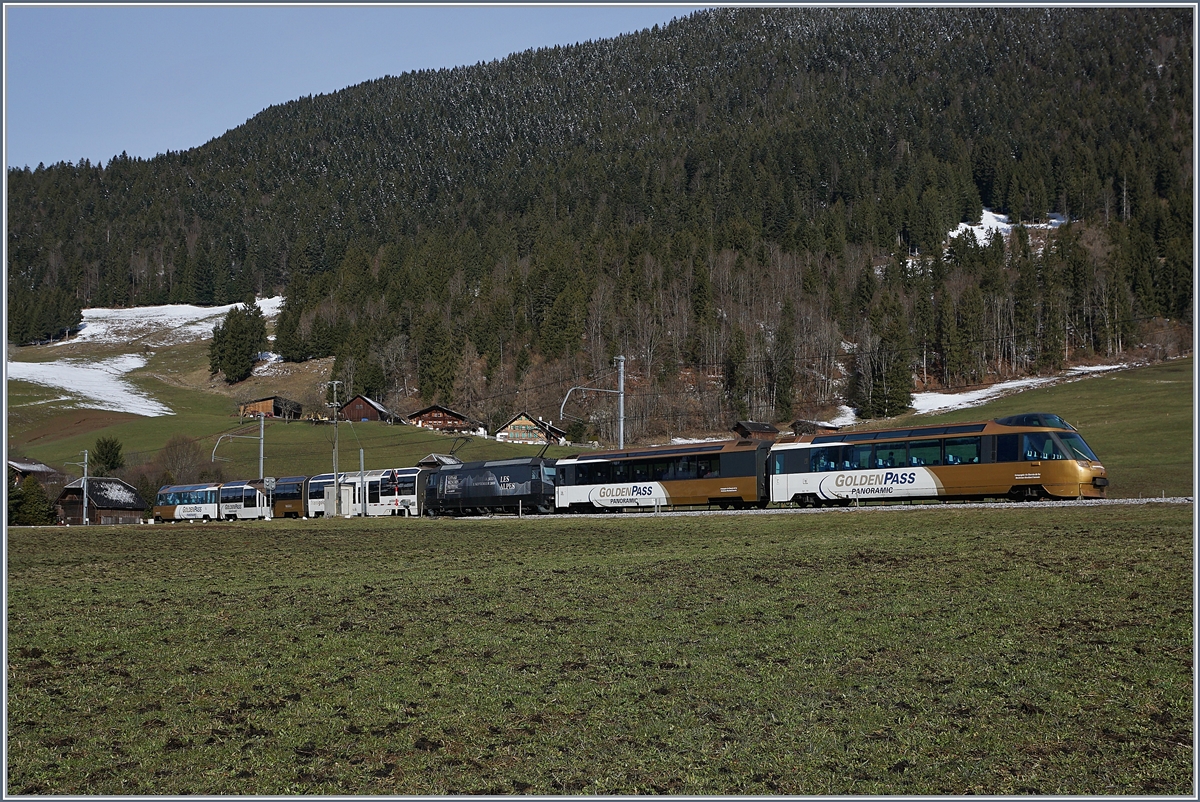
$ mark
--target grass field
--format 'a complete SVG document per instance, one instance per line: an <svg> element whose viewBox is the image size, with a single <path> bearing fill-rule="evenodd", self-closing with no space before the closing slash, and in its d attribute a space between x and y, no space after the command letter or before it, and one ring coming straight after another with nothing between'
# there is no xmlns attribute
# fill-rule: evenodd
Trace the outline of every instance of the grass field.
<svg viewBox="0 0 1200 802"><path fill-rule="evenodd" d="M1191 506L1156 505L1061 508L1006 504L992 512L929 508L772 515L528 520L352 521L12 530L8 536L8 793L113 794L423 794L458 793L887 794L1192 794L1193 788L1193 515Z"/></svg>
<svg viewBox="0 0 1200 802"><path fill-rule="evenodd" d="M1193 493L1193 359L1188 358L1023 392L979 407L938 415L906 416L869 426L987 419L1022 411L1053 411L1076 425L1104 462L1110 477L1109 497L1184 496ZM133 381L176 411L176 415L153 418L90 410L62 410L35 402L57 397L57 391L21 382L9 382L9 448L59 468L74 461L102 435L119 438L127 453L139 453L150 460L172 435L183 432L199 440L205 459L210 458L219 434L235 432L257 436L257 426L249 422L243 427L231 413L236 407L231 398L163 381L154 376L170 378L169 370L207 374L200 362L201 351L193 344L191 357L172 369L168 362L152 361L145 371L134 373ZM367 469L413 465L428 453L449 451L454 438L422 429L376 423L362 423L340 426L339 468L357 471L362 447ZM269 422L265 435L265 475L311 475L332 470L333 427L298 423ZM226 478L245 478L258 476L258 443L252 439L224 441L217 451ZM538 448L514 446L476 438L457 453L465 460L536 454ZM552 447L548 456L563 456L577 449Z"/></svg>

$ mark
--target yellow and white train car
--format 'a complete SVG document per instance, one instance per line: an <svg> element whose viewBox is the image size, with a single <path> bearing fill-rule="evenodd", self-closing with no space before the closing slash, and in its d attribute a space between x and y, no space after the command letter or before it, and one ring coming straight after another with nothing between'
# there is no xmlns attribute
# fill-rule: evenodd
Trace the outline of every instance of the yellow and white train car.
<svg viewBox="0 0 1200 802"><path fill-rule="evenodd" d="M853 501L1010 498L1018 501L1045 498L1104 498L1108 481L1105 468L1078 432L1059 416L1048 413L1029 413L983 422L806 436L799 442L774 445L768 467L771 501L803 506L846 505Z"/></svg>

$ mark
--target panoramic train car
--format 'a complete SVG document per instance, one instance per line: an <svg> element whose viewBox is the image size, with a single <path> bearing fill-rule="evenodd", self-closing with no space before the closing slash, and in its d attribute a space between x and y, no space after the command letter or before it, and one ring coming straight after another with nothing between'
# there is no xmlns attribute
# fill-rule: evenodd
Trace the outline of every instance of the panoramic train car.
<svg viewBox="0 0 1200 802"><path fill-rule="evenodd" d="M334 475L329 473L312 476L308 479L306 504L308 517L322 517L326 514L327 487L333 494ZM350 475L346 473L340 473L341 501L341 511L343 515L350 514L351 505L353 501L353 489L347 487ZM332 500L330 495L329 514L333 515Z"/></svg>
<svg viewBox="0 0 1200 802"><path fill-rule="evenodd" d="M372 470L363 475L366 485L365 510L362 505L364 497L357 473L345 474L344 483L354 488L351 513L355 515L378 516L419 516L423 509L422 497L424 493L427 471L417 468Z"/></svg>
<svg viewBox="0 0 1200 802"><path fill-rule="evenodd" d="M644 449L587 453L557 460L558 486L556 492L556 506L559 511L592 512L605 509L643 508L648 507L714 505L723 508L765 507L770 498L764 472L771 443L765 441L741 440L657 447Z"/></svg>
<svg viewBox="0 0 1200 802"><path fill-rule="evenodd" d="M847 505L853 500L960 499L1006 498L1016 500L1047 498L1104 498L1108 481L1104 467L1077 431L1058 416L1047 413L1029 413L983 422L806 436L802 442L774 445L768 466L771 500L778 503L793 502L802 506Z"/></svg>
<svg viewBox="0 0 1200 802"><path fill-rule="evenodd" d="M272 516L272 510L263 486L263 480L241 480L223 483L219 490L220 515L223 520L269 520Z"/></svg>
<svg viewBox="0 0 1200 802"><path fill-rule="evenodd" d="M458 465L443 465L429 474L425 497L425 513L431 515L464 515L502 512L547 514L555 511L555 460L540 457L463 463Z"/></svg>
<svg viewBox="0 0 1200 802"><path fill-rule="evenodd" d="M305 507L307 495L307 486L308 478L303 476L277 478L275 488L270 494L272 505L272 518L299 518L308 516Z"/></svg>
<svg viewBox="0 0 1200 802"><path fill-rule="evenodd" d="M201 484L162 486L159 490L153 510L153 514L155 522L190 520L198 520L207 521L220 519L219 498L220 484L205 483Z"/></svg>

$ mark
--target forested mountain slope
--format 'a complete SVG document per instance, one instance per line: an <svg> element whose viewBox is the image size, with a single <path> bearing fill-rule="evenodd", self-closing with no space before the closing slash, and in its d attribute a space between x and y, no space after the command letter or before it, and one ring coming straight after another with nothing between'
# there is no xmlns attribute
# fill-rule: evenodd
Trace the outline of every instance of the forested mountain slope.
<svg viewBox="0 0 1200 802"><path fill-rule="evenodd" d="M1149 316L1191 317L1192 27L1190 9L744 9L700 12L659 29L576 46L530 51L484 65L390 77L276 106L200 148L147 160L116 158L104 169L86 162L8 171L10 341L41 338L73 322L79 306L181 302L224 303L282 288L287 296L276 345L290 359L337 354L339 376L378 398L410 387L494 417L527 402L512 395L534 365L540 383L594 376L625 352L644 389L644 425L745 414L785 419L798 401L824 402L845 391L869 414L884 414L909 391L914 363L948 383L1055 364L1076 350L1124 349ZM1074 220L1045 247L1018 232L1012 243L957 243L943 260L941 244L948 231L986 206L1030 222L1055 212ZM844 340L858 345L854 382L840 391L835 380Z"/></svg>

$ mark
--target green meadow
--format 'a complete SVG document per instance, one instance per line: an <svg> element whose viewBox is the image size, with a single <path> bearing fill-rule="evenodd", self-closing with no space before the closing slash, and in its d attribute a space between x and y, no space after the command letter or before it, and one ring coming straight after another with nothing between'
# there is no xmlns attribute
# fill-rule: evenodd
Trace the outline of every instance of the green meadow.
<svg viewBox="0 0 1200 802"><path fill-rule="evenodd" d="M886 423L983 420L1023 411L1050 411L1060 414L1078 428L1110 471L1109 497L1187 496L1193 493L1193 358L1101 374L1049 387L1030 390L977 407L939 415L903 416ZM210 460L219 435L235 433L257 437L257 423L238 420L231 398L167 384L150 374L167 371L167 364L152 363L132 376L135 383L176 411L175 415L152 418L108 412L104 428L91 428L88 421L97 413L32 403L57 397L56 391L21 382L9 382L9 443L23 454L58 467L79 460L79 452L92 446L100 435L117 437L128 452L150 460L172 435L184 433L198 441L205 459ZM447 452L455 442L453 437L415 427L368 422L338 425L339 469L358 470L360 448L367 469L408 466L432 452ZM265 475L311 475L333 470L334 426L272 421L265 426ZM242 478L258 476L258 441L235 438L221 443L216 454L225 477ZM539 449L474 438L456 453L465 460L536 454ZM551 447L549 457L572 453L571 449ZM82 430L71 433L77 422Z"/></svg>
<svg viewBox="0 0 1200 802"><path fill-rule="evenodd" d="M346 520L11 530L8 536L8 794L926 794L1191 795L1193 788L1193 507L1157 503L1101 507L998 505L994 511L924 507L734 516L613 515L595 519Z"/></svg>

